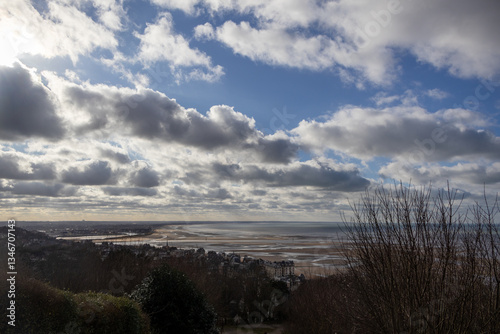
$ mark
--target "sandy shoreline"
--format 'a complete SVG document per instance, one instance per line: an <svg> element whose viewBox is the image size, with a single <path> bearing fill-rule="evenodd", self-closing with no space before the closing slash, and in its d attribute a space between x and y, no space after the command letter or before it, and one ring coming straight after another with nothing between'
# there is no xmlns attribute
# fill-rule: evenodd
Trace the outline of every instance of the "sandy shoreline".
<svg viewBox="0 0 500 334"><path fill-rule="evenodd" d="M91 239L97 243L105 241L132 245L148 243L152 245L161 246L167 245L185 249L198 248L203 248L207 251L213 250L219 252L233 253L254 258L260 258L271 261L294 260L297 274L323 274L327 271L343 266L343 257L341 251L342 242L332 237L276 235L254 235L250 233L244 233L240 235L227 235L223 233L199 231L194 226L178 225L167 225L156 228L151 234L144 236L130 236L108 239L97 238Z"/></svg>

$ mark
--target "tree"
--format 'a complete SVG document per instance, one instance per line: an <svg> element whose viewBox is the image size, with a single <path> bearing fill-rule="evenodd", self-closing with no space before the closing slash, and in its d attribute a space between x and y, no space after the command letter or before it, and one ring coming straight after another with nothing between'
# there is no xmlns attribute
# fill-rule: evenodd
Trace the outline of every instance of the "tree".
<svg viewBox="0 0 500 334"><path fill-rule="evenodd" d="M188 334L202 333L213 334L218 333L216 326L216 314L208 304L202 293L198 291L193 283L182 273L166 265L163 266L153 270L131 294L131 298L137 301L141 304L143 309L150 317L152 333L183 333Z"/></svg>
<svg viewBox="0 0 500 334"><path fill-rule="evenodd" d="M415 189L401 184L389 190L382 188L366 192L358 204L352 204L352 220L344 219L348 241L343 244L346 267L330 277L308 281L293 293L288 304L289 318L287 325L287 333L406 333L500 333L500 225L494 220L499 211L498 197L492 204L485 197L483 202L467 207L463 206L463 199L456 190L444 190L434 191L430 188Z"/></svg>
<svg viewBox="0 0 500 334"><path fill-rule="evenodd" d="M348 228L349 243L345 251L349 272L359 296L359 307L366 312L357 314L353 319L354 326L375 333L492 333L500 331L500 275L499 230L494 221L498 208L498 200L490 207L486 199L483 207L477 203L469 209L462 208L462 199L454 190L438 191L434 196L431 189L412 190L401 184L388 191L382 188L363 196L360 205L352 205L353 217Z"/></svg>

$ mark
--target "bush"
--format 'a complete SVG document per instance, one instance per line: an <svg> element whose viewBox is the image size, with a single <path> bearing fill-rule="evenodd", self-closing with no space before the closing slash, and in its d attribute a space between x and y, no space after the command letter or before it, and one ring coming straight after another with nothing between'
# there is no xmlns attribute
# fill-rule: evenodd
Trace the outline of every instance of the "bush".
<svg viewBox="0 0 500 334"><path fill-rule="evenodd" d="M86 333L120 333L124 334L145 333L149 333L149 320L146 314L143 313L138 303L126 297L116 297L111 295L100 293L89 292L76 295L74 299L77 305L77 312L82 329L81 334Z"/></svg>
<svg viewBox="0 0 500 334"><path fill-rule="evenodd" d="M206 301L204 296L197 290L192 282L182 273L169 267L167 264L152 271L150 275L144 279L142 283L132 292L131 297L142 305L143 310L150 316L152 333L182 333L186 334L195 333L218 333L216 326L216 314Z"/></svg>

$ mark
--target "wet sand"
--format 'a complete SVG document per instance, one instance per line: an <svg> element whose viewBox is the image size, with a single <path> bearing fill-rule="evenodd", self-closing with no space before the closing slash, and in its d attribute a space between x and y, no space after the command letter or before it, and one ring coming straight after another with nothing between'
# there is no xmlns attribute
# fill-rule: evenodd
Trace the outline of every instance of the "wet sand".
<svg viewBox="0 0 500 334"><path fill-rule="evenodd" d="M314 236L269 235L246 233L228 235L224 233L217 233L198 230L196 226L180 224L178 225L167 225L156 228L153 233L146 236L131 236L108 239L106 241L133 245L147 243L152 245L161 246L168 245L184 249L203 248L207 251L213 251L229 253L236 253L240 255L272 261L293 260L295 264L295 274L303 273L307 276L316 275L322 275L341 267L344 263L341 251L342 241L338 238L327 236L322 237ZM96 238L95 242L99 243L105 240Z"/></svg>

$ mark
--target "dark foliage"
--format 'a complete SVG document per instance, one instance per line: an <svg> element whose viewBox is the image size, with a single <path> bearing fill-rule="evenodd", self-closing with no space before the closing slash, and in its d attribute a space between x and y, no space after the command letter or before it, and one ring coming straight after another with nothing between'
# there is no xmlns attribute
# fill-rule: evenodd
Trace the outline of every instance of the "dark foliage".
<svg viewBox="0 0 500 334"><path fill-rule="evenodd" d="M216 315L213 309L210 307L205 298L196 288L194 284L182 273L166 265L156 269L132 292L131 297L142 305L143 310L150 316L152 333L183 333L187 334L194 333L218 333L216 326Z"/></svg>
<svg viewBox="0 0 500 334"><path fill-rule="evenodd" d="M142 311L139 304L125 297L115 297L110 295L98 293L86 293L74 294L68 291L63 291L52 287L35 279L25 279L18 275L16 282L16 327L8 326L6 321L0 322L0 332L5 334L14 333L30 334L49 333L70 333L89 334L93 333L112 334L149 334L149 319ZM9 301L6 294L2 288L2 295L0 299L0 306L5 310Z"/></svg>

